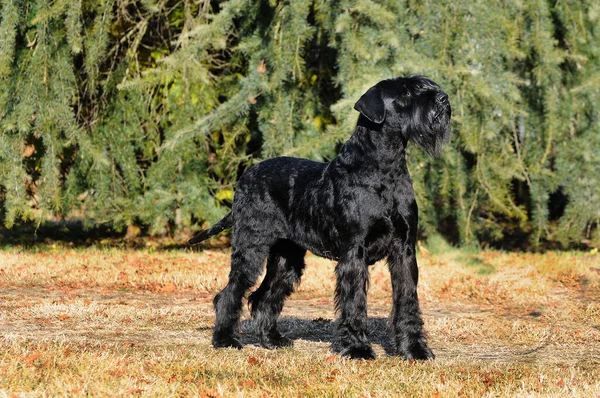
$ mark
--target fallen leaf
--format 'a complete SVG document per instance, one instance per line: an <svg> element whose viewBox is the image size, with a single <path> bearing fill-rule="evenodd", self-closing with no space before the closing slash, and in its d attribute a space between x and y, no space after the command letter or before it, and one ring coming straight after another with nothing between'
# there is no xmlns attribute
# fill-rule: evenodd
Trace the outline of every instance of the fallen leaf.
<svg viewBox="0 0 600 398"><path fill-rule="evenodd" d="M257 72L261 73L265 73L266 71L266 64L264 58L259 64L256 70Z"/></svg>
<svg viewBox="0 0 600 398"><path fill-rule="evenodd" d="M159 289L159 291L169 293L175 291L176 287L176 286L174 283L170 282L168 283L166 283L163 287Z"/></svg>
<svg viewBox="0 0 600 398"><path fill-rule="evenodd" d="M61 314L57 317L61 320L66 320L70 318L71 318L71 316L66 314Z"/></svg>
<svg viewBox="0 0 600 398"><path fill-rule="evenodd" d="M259 360L257 358L253 357L249 357L248 359L248 363L251 365L255 365L259 363Z"/></svg>
<svg viewBox="0 0 600 398"><path fill-rule="evenodd" d="M37 352L30 354L25 360L27 364L31 366L36 359L41 355L41 352Z"/></svg>
<svg viewBox="0 0 600 398"><path fill-rule="evenodd" d="M28 157L32 156L35 152L35 146L33 145L26 145L23 150L23 154L22 152L23 157Z"/></svg>
<svg viewBox="0 0 600 398"><path fill-rule="evenodd" d="M255 382L251 380L247 380L245 381L244 381L240 384L244 387L255 388L257 386Z"/></svg>
<svg viewBox="0 0 600 398"><path fill-rule="evenodd" d="M199 396L202 398L217 398L221 396L217 389L213 389L213 390L201 392Z"/></svg>
<svg viewBox="0 0 600 398"><path fill-rule="evenodd" d="M115 377L120 377L124 375L125 374L125 370L121 368L116 368L118 369L113 369L108 371L107 373L112 376Z"/></svg>
<svg viewBox="0 0 600 398"><path fill-rule="evenodd" d="M118 275L118 279L123 282L127 282L129 279L128 274L125 272L121 271Z"/></svg>
<svg viewBox="0 0 600 398"><path fill-rule="evenodd" d="M333 382L340 373L341 372L337 369L335 369L331 371L329 376L327 377L326 378L327 381L332 382Z"/></svg>

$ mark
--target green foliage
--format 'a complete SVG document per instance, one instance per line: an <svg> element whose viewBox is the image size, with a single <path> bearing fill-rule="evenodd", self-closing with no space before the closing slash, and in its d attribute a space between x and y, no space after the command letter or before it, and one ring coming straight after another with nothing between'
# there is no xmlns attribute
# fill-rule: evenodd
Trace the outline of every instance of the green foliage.
<svg viewBox="0 0 600 398"><path fill-rule="evenodd" d="M135 223L149 225L153 234L217 219L226 211L239 173L258 160L282 154L324 160L335 156L335 145L350 136L357 117L352 105L367 88L383 78L418 73L431 77L449 93L453 107L453 141L440 159L434 159L410 146L408 156L421 211L421 225L426 235L442 234L464 244L522 240L535 246L555 241L567 245L597 239L600 193L599 125L597 106L600 101L600 5L593 1L528 0L504 3L480 1L302 0L223 1L191 0L63 0L47 1L1 0L0 20L0 197L5 209L1 216L8 227L19 219L43 221L49 217L82 217L89 223L107 223L119 229Z"/></svg>

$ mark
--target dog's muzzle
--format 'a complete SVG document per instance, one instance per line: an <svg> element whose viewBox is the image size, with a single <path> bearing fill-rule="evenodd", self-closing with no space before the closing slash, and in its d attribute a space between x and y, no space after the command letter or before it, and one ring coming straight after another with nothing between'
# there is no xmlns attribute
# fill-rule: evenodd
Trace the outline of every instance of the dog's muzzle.
<svg viewBox="0 0 600 398"><path fill-rule="evenodd" d="M436 102L441 105L445 105L449 104L449 101L447 93L441 92L436 95Z"/></svg>
<svg viewBox="0 0 600 398"><path fill-rule="evenodd" d="M435 123L442 120L440 119L445 115L447 115L449 119L450 117L451 111L449 103L445 106L434 115L433 122Z"/></svg>
<svg viewBox="0 0 600 398"><path fill-rule="evenodd" d="M443 92L440 92L435 95L436 106L439 110L436 113L433 118L434 123L439 122L442 116L447 115L450 117L451 111L450 106L449 99L447 94Z"/></svg>

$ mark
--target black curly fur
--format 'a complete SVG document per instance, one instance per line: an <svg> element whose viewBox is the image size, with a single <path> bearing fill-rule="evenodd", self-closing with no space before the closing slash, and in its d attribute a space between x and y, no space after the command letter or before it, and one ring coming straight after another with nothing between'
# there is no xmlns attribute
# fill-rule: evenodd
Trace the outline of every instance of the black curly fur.
<svg viewBox="0 0 600 398"><path fill-rule="evenodd" d="M291 345L292 341L277 331L277 319L286 300L303 274L305 250L339 262L335 269L337 281L335 300L338 315L337 332L342 355L352 358L372 359L376 356L366 335L367 311L368 266L387 256L393 287L393 306L390 323L396 354L408 359L426 359L434 357L424 338L417 294L418 270L415 254L418 214L411 179L406 166L405 147L410 140L432 155L438 155L449 138L451 109L448 97L435 82L421 76L385 80L368 90L354 106L361 113L354 133L342 147L338 156L329 163L321 163L303 159L280 157L266 160L249 169L238 181L232 211L222 221L192 239L189 243L197 243L233 225L231 269L227 286L215 298L216 321L213 338L214 347L242 347L236 333L245 292L254 285L262 272L264 261L268 258L266 276L258 289L250 295L249 300L262 345L268 349Z"/></svg>

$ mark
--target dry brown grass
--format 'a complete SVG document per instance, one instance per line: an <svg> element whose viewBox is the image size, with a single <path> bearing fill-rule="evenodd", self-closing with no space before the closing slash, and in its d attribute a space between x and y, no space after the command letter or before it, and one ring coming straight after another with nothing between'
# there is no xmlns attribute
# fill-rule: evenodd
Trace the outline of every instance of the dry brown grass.
<svg viewBox="0 0 600 398"><path fill-rule="evenodd" d="M72 249L48 246L34 251L8 247L0 252L0 395L121 396L366 396L600 396L600 255L589 253L516 254L493 251L460 251L436 241L420 252L420 295L429 342L438 359L419 364L388 356L386 318L391 306L391 287L386 266L382 263L372 266L369 296L370 336L379 355L377 361L348 361L331 353L334 275L332 263L309 255L307 271L301 285L284 310L281 325L295 341L295 348L272 352L256 347L251 321L242 322L242 338L247 345L244 350L214 350L209 346L213 314L210 302L215 293L224 286L228 272L228 252L215 250L158 252L109 249Z"/></svg>

